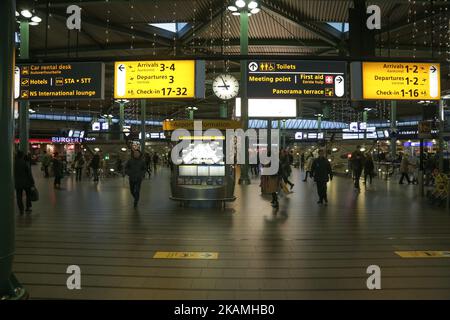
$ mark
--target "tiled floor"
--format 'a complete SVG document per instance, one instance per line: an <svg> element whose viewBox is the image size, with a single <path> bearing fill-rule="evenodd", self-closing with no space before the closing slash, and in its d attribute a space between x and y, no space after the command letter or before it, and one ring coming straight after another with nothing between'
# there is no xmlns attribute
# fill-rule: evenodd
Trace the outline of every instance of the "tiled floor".
<svg viewBox="0 0 450 320"><path fill-rule="evenodd" d="M370 190L355 194L349 179L336 177L330 185L328 206L317 206L314 182L302 183L298 171L294 170L295 192L282 199L279 211L275 212L266 199L261 197L257 179L251 185L236 188L237 202L228 204L225 210L201 208L182 208L169 199L168 170L162 169L150 180L144 181L140 209L134 212L126 181L121 178L103 180L97 185L89 181L78 183L70 178L63 179L64 190L53 191L52 181L38 177L36 182L42 195L31 216L17 218L17 249L14 268L16 275L29 291L32 298L97 299L379 299L423 298L427 299L450 298L450 258L422 259L402 259L393 253L397 250L450 250L450 213L442 209L431 208L418 196L417 187L379 181ZM210 251L219 253L219 260L171 260L153 259L154 251ZM71 264L80 265L82 273L82 290L68 290L66 268ZM366 268L373 264L381 266L382 275L382 290L368 290Z"/></svg>

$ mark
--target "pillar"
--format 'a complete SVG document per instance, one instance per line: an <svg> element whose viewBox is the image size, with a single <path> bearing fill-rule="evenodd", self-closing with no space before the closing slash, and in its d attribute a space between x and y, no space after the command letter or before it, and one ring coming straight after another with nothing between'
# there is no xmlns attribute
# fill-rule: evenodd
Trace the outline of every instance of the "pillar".
<svg viewBox="0 0 450 320"><path fill-rule="evenodd" d="M122 102L120 102L119 105L119 119L120 141L124 141L124 135L123 130L125 121L124 116L124 110L125 104Z"/></svg>
<svg viewBox="0 0 450 320"><path fill-rule="evenodd" d="M14 49L15 15L15 0L1 0L0 5L0 45L0 86L0 187L0 300L5 299L19 299L27 297L27 293L20 285L12 272L12 268L15 249L14 182L13 184L13 151L12 147L14 142L13 93L13 73L15 61L14 60L15 53Z"/></svg>
<svg viewBox="0 0 450 320"><path fill-rule="evenodd" d="M21 101L19 105L19 138L20 140L19 149L26 154L28 153L29 145L29 101ZM20 20L20 34L21 38L20 47L20 59L29 59L29 22L25 20Z"/></svg>
<svg viewBox="0 0 450 320"><path fill-rule="evenodd" d="M391 101L390 123L391 133L395 131L396 133L397 125L397 101ZM392 159L395 159L397 150L397 144L396 146L397 139L396 135L395 137L391 135L391 155Z"/></svg>
<svg viewBox="0 0 450 320"><path fill-rule="evenodd" d="M247 85L246 87L247 79L247 60L243 59L241 62L241 84L240 88L241 96L241 118L243 130L246 131L248 130L248 108ZM240 47L241 55L244 56L248 55L248 29L249 21L248 12L245 10L243 10L240 15ZM239 184L250 184L250 181L248 171L249 168L248 163L248 152L249 146L248 139L249 138L245 137L245 163L241 166Z"/></svg>
<svg viewBox="0 0 450 320"><path fill-rule="evenodd" d="M143 99L141 101L141 131L140 148L142 153L144 154L145 150L146 130L146 101L147 100Z"/></svg>

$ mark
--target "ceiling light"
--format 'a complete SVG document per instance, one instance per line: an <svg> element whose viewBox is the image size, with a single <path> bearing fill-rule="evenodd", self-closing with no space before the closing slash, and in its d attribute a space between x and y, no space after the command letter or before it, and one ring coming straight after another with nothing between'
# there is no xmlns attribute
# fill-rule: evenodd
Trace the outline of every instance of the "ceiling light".
<svg viewBox="0 0 450 320"><path fill-rule="evenodd" d="M254 8L253 10L252 8L250 12L253 14L256 14L262 10L259 8Z"/></svg>
<svg viewBox="0 0 450 320"><path fill-rule="evenodd" d="M15 16L17 17L21 15L16 11L15 10Z"/></svg>
<svg viewBox="0 0 450 320"><path fill-rule="evenodd" d="M255 1L250 1L247 6L248 6L249 9L254 9L258 7L258 3Z"/></svg>
<svg viewBox="0 0 450 320"><path fill-rule="evenodd" d="M21 13L22 16L26 18L31 18L33 16L31 12L28 10L22 10Z"/></svg>
<svg viewBox="0 0 450 320"><path fill-rule="evenodd" d="M234 12L238 10L239 9L235 6L231 5L227 7L229 11L230 11Z"/></svg>
<svg viewBox="0 0 450 320"><path fill-rule="evenodd" d="M29 25L34 26L40 25L38 24L40 23L35 22L30 22Z"/></svg>
<svg viewBox="0 0 450 320"><path fill-rule="evenodd" d="M122 152L126 152L127 150L128 149L124 147L122 148L121 149Z"/></svg>
<svg viewBox="0 0 450 320"><path fill-rule="evenodd" d="M246 4L245 1L241 0L236 0L235 3L235 5L239 8L244 8Z"/></svg>
<svg viewBox="0 0 450 320"><path fill-rule="evenodd" d="M232 15L238 16L241 14L238 12L233 12Z"/></svg>
<svg viewBox="0 0 450 320"><path fill-rule="evenodd" d="M31 18L32 23L33 22L39 23L43 20L39 17L37 16L35 16Z"/></svg>

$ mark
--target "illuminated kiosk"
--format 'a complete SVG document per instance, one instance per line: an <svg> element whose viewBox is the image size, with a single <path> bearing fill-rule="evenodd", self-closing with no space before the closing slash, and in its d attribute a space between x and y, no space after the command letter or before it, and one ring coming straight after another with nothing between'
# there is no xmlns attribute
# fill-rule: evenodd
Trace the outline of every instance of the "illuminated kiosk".
<svg viewBox="0 0 450 320"><path fill-rule="evenodd" d="M192 201L208 201L225 203L237 199L234 195L235 183L235 168L234 164L226 164L225 158L226 152L226 129L237 129L242 127L240 121L224 120L202 120L202 135L194 134L194 120L164 121L163 126L166 136L174 137L177 141L172 141L172 148L176 147L179 143L186 143L178 152L179 163L173 165L171 176L171 199L187 204ZM178 129L186 129L190 134L176 137L173 132ZM209 129L217 129L222 132L221 136L204 134Z"/></svg>

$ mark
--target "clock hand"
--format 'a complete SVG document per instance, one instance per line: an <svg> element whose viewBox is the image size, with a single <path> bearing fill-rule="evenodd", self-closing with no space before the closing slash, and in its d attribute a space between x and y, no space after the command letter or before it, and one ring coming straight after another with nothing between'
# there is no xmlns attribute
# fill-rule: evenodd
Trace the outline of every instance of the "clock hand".
<svg viewBox="0 0 450 320"><path fill-rule="evenodd" d="M220 86L226 88L228 91L229 85L227 85L223 78L224 77L221 77L222 83L223 81L224 86Z"/></svg>

